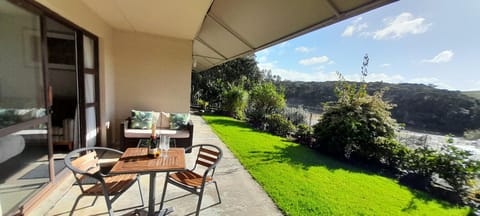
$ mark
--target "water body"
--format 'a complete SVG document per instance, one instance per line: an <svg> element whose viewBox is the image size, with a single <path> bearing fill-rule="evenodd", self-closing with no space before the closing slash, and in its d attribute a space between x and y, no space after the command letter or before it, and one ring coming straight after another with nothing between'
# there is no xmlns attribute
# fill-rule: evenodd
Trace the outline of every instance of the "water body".
<svg viewBox="0 0 480 216"><path fill-rule="evenodd" d="M452 145L460 149L464 150L469 151L473 154L473 158L480 160L480 139L474 140L467 140L462 137L450 137L439 135L424 133L415 132L406 130L399 131L398 138L402 144L403 143L412 148L416 148L420 147L427 146L436 150L440 150L442 146L447 145ZM446 141L451 138L451 142Z"/></svg>

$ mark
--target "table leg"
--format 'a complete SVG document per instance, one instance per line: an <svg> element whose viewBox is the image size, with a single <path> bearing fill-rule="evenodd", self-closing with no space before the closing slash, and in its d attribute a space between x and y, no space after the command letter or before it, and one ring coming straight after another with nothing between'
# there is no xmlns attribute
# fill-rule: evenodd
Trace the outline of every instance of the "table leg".
<svg viewBox="0 0 480 216"><path fill-rule="evenodd" d="M148 211L148 215L151 216L155 215L155 188L156 172L152 172L150 173L149 192L149 198Z"/></svg>

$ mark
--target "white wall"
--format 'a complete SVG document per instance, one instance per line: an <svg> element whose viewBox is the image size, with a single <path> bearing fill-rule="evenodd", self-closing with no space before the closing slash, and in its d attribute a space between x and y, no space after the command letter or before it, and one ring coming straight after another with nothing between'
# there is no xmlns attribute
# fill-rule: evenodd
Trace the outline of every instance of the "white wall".
<svg viewBox="0 0 480 216"><path fill-rule="evenodd" d="M192 41L188 40L170 38L142 33L138 33L115 30L113 47L114 51L114 59L116 71L115 78L115 82L116 100L115 98L116 118L118 123L130 115L130 109L163 111L170 112L189 112L190 100L192 53Z"/></svg>
<svg viewBox="0 0 480 216"><path fill-rule="evenodd" d="M114 134L113 142L119 142L119 126L121 121L130 115L130 109L154 110L170 112L188 112L189 108L191 81L192 49L192 41L188 40L163 37L147 34L115 30L101 19L81 1L43 0L36 0L40 3L74 23L91 32L99 37L100 77L100 87L101 107L100 114L102 134L102 144L106 143L106 123L109 122Z"/></svg>

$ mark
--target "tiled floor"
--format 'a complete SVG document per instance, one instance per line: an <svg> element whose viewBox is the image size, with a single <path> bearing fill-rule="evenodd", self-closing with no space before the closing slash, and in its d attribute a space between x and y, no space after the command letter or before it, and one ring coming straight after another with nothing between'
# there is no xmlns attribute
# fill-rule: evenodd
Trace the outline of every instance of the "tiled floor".
<svg viewBox="0 0 480 216"><path fill-rule="evenodd" d="M207 143L219 146L224 152L224 156L217 169L215 175L220 191L222 203L218 205L218 201L214 185L210 185L206 188L204 198L202 202L202 208L201 215L281 215L281 213L277 208L272 201L241 165L219 138L213 133L209 126L205 123L201 117L193 115L192 118L195 126L194 131L194 144L198 144ZM85 197L81 199L74 212L70 211L80 191L77 186L72 187L68 184L59 187L59 195L50 197L43 202L34 213L40 215L72 215L107 215L105 200L100 196L93 207L92 205L93 197ZM167 190L165 207L174 207L175 211L168 215L190 215L194 214L198 197L195 195L187 195L188 193L169 184ZM113 205L116 215L134 215L135 212L140 212L141 215L145 215L147 209L146 205L142 209L139 194L138 187L134 186L119 198ZM156 197L157 203L156 207L158 210L164 181L164 173L157 173ZM148 175L142 175L141 180L142 190L145 203L148 203ZM191 155L188 162L194 162ZM61 193L62 190L67 192Z"/></svg>

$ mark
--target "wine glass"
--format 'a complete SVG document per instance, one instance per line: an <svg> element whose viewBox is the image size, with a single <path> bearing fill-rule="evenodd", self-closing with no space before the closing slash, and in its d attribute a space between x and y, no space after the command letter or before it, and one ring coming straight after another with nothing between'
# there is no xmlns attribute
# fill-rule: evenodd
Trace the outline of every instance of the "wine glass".
<svg viewBox="0 0 480 216"><path fill-rule="evenodd" d="M167 153L170 147L169 145L170 141L170 137L165 135L163 135L159 138L161 138L160 144L160 148L162 151L162 157L166 158L167 156L168 158L168 154Z"/></svg>

